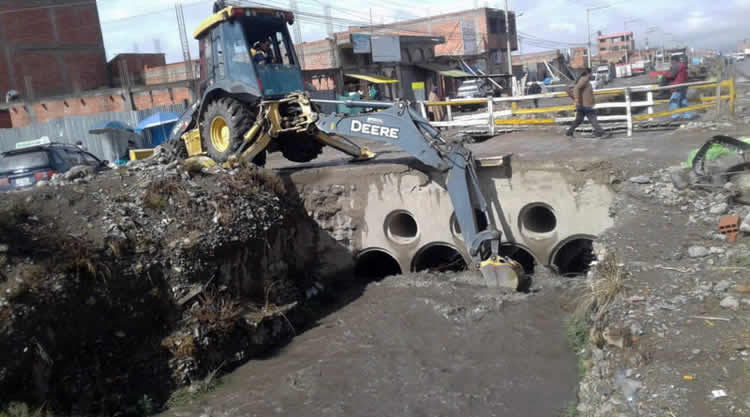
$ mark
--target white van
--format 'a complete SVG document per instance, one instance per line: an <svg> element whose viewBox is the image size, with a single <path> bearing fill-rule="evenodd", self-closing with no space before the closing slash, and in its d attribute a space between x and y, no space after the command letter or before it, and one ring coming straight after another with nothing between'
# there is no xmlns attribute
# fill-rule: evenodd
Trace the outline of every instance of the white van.
<svg viewBox="0 0 750 417"><path fill-rule="evenodd" d="M612 79L613 78L611 73L610 72L610 67L608 66L599 66L596 71L595 75L601 84L608 84Z"/></svg>

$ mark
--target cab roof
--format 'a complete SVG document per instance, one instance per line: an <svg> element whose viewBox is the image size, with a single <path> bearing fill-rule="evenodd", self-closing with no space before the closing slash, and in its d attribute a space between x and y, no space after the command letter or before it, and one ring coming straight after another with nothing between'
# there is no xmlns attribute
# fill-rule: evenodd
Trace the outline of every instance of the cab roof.
<svg viewBox="0 0 750 417"><path fill-rule="evenodd" d="M252 7L229 6L210 16L203 21L193 33L193 38L198 39L215 26L222 22L230 20L237 17L264 15L273 15L283 20L292 25L294 21L294 16L292 12L280 9Z"/></svg>

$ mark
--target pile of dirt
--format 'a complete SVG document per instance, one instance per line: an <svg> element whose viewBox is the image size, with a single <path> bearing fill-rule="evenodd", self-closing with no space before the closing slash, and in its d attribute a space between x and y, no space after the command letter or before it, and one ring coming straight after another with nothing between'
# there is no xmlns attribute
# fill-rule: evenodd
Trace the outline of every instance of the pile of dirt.
<svg viewBox="0 0 750 417"><path fill-rule="evenodd" d="M278 177L253 165L237 165L233 169L207 168L155 158L126 167L70 181L60 178L34 190L4 195L0 205L0 403L21 402L66 414L137 414L157 410L166 402L172 390L247 360L293 334L292 326L285 316L316 284L317 261L312 251L305 250L318 232L299 201L286 195L285 187Z"/></svg>

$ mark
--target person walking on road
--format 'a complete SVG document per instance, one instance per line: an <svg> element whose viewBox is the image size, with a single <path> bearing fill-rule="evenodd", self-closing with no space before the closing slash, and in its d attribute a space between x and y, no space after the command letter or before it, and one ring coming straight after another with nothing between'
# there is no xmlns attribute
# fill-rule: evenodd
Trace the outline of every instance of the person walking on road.
<svg viewBox="0 0 750 417"><path fill-rule="evenodd" d="M594 99L593 88L590 82L591 78L591 69L584 69L576 83L572 88L572 95L570 90L568 94L573 96L575 101L576 117L573 123L566 132L566 136L570 137L574 137L574 130L583 122L584 117L588 119L594 130L596 137L602 138L606 138L612 135L605 132L598 123L596 114L594 108L595 103Z"/></svg>
<svg viewBox="0 0 750 417"><path fill-rule="evenodd" d="M442 106L436 106L429 106L428 109L432 116L433 121L442 121L444 117L444 110ZM440 97L438 95L438 87L433 87L428 97L428 102L436 102L440 101Z"/></svg>
<svg viewBox="0 0 750 417"><path fill-rule="evenodd" d="M676 55L671 58L671 70L663 77L670 81L669 85L685 84L688 80L687 63L682 62L679 56ZM671 90L671 94L669 106L670 111L689 106L688 105L687 93L688 87L679 87ZM693 116L688 112L681 114L672 114L672 119L678 119L683 116L685 119L689 119Z"/></svg>

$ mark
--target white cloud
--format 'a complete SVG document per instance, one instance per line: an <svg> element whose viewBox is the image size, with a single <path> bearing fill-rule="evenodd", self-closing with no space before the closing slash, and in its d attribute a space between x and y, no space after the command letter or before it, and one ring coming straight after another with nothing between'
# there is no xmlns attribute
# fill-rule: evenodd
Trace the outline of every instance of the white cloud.
<svg viewBox="0 0 750 417"><path fill-rule="evenodd" d="M710 21L709 17L702 11L691 11L688 15L686 22L686 28L690 31L694 31L698 30L705 29L705 25Z"/></svg>
<svg viewBox="0 0 750 417"><path fill-rule="evenodd" d="M560 22L556 22L554 23L550 23L548 26L550 30L555 31L559 31L572 33L576 32L577 27L575 24L571 23Z"/></svg>

